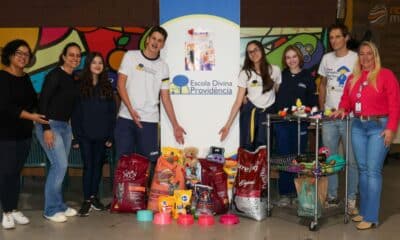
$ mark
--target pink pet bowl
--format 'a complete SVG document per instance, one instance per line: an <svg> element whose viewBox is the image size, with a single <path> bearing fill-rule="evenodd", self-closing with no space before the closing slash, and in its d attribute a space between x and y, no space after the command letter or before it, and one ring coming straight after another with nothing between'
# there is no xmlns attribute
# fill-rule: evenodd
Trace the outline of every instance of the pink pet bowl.
<svg viewBox="0 0 400 240"><path fill-rule="evenodd" d="M231 225L238 224L240 221L238 217L234 214L225 214L221 216L219 222L225 225Z"/></svg>
<svg viewBox="0 0 400 240"><path fill-rule="evenodd" d="M201 226L210 226L214 225L215 221L214 222L214 217L211 215L200 215L198 218L198 224Z"/></svg>
<svg viewBox="0 0 400 240"><path fill-rule="evenodd" d="M183 225L188 226L193 224L194 223L194 219L193 215L187 214L180 214L177 220L177 222L179 225Z"/></svg>
<svg viewBox="0 0 400 240"><path fill-rule="evenodd" d="M172 222L172 218L170 214L168 213L156 213L154 216L154 218L153 223L159 225L166 225L171 223Z"/></svg>

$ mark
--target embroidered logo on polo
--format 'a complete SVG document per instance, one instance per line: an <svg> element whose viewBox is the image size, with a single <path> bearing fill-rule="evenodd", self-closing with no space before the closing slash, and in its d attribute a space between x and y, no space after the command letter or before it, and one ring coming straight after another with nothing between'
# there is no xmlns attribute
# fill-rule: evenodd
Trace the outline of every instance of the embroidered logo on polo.
<svg viewBox="0 0 400 240"><path fill-rule="evenodd" d="M152 75L156 74L156 71L154 69L144 66L144 64L140 63L136 66L136 70L141 71L145 71L147 73L154 74Z"/></svg>
<svg viewBox="0 0 400 240"><path fill-rule="evenodd" d="M257 87L262 85L255 79L253 80L251 80L250 87Z"/></svg>

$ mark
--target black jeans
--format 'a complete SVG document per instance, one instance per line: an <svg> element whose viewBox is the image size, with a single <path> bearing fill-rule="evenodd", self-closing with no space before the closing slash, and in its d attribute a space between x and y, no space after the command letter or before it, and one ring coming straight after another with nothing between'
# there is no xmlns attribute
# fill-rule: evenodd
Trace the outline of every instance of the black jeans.
<svg viewBox="0 0 400 240"><path fill-rule="evenodd" d="M17 209L19 196L20 186L20 174L26 160L28 156L31 144L31 138L26 139L18 140L0 140L0 194L1 204L4 212L10 212Z"/></svg>
<svg viewBox="0 0 400 240"><path fill-rule="evenodd" d="M84 199L89 200L91 196L96 196L98 192L99 183L100 183L102 175L102 169L105 157L105 140L91 140L83 138L80 138L79 141L81 155L83 163L83 185Z"/></svg>

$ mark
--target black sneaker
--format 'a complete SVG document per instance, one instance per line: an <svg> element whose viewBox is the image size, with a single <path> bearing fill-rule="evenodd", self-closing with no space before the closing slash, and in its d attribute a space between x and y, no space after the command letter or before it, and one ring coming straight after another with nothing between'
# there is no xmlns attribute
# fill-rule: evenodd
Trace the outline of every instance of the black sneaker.
<svg viewBox="0 0 400 240"><path fill-rule="evenodd" d="M92 197L91 200L91 208L97 211L102 211L106 209L104 205L103 206L103 202L102 204L99 199L95 197Z"/></svg>
<svg viewBox="0 0 400 240"><path fill-rule="evenodd" d="M80 215L78 216L84 217L89 216L89 212L91 208L91 201L84 201L82 204L81 208L78 213Z"/></svg>
<svg viewBox="0 0 400 240"><path fill-rule="evenodd" d="M326 204L328 208L333 207L338 207L340 203L340 200L337 198L328 198L327 202L326 203L328 204Z"/></svg>

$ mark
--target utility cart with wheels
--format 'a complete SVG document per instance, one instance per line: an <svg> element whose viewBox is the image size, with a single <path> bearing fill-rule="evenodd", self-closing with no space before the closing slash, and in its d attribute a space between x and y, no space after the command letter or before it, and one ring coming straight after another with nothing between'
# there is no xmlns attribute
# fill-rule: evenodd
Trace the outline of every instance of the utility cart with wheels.
<svg viewBox="0 0 400 240"><path fill-rule="evenodd" d="M319 133L323 122L328 121L341 121L329 118L319 118L292 116L293 115L282 117L272 114L267 114L267 165L269 176L272 170L276 170L289 172L297 174L299 178L308 179L307 186L302 185L302 191L308 193L308 201L311 202L310 207L302 211L298 208L298 215L310 217L309 228L310 231L316 231L319 226L319 219L322 213L321 200L318 189L321 180L327 180L321 178L343 170L345 171L345 197L344 218L344 223L347 224L349 220L347 202L348 168L347 157L349 153L348 147L349 131L349 118L345 119L347 128L346 135L345 159L338 155L326 156L329 154L323 151L330 151L325 148L320 148L319 137ZM297 154L293 154L284 156L273 156L271 153L271 128L274 123L284 122L283 121L297 122L298 136ZM300 131L302 122L307 122L315 126L315 150L311 153L305 154L301 154L300 149ZM270 180L268 176L268 180L267 217L272 215ZM327 185L327 181L323 182ZM301 183L306 185L306 182ZM303 195L298 197L304 197Z"/></svg>

